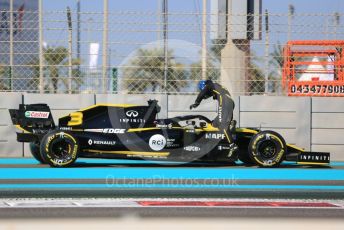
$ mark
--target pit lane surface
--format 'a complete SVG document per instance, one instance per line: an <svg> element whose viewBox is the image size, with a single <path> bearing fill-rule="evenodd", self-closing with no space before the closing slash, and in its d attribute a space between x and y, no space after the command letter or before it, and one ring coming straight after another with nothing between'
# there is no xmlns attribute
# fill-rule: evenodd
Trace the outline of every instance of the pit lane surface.
<svg viewBox="0 0 344 230"><path fill-rule="evenodd" d="M71 198L45 199L25 199L0 199L0 218L79 218L114 217L118 218L127 216L143 218L185 218L189 217L200 218L232 218L236 217L255 218L301 218L326 218L329 220L337 218L341 219L343 223L344 211L344 200L316 200L294 199L210 199L206 198L180 199L172 198L164 199L140 198L120 199L106 198L79 199Z"/></svg>
<svg viewBox="0 0 344 230"><path fill-rule="evenodd" d="M59 218L47 219L11 219L3 220L0 229L33 230L42 229L56 230L67 229L79 230L92 229L97 229L108 230L118 229L135 230L139 229L160 230L173 230L177 229L182 230L188 230L193 229L202 230L217 229L221 230L236 229L273 230L277 229L281 230L299 229L308 230L320 229L343 230L343 220L339 219L299 218L276 218L272 219L262 218L251 218L248 220L241 218L168 218L164 219L160 218L139 218L135 216L130 217L120 218L88 218L66 219Z"/></svg>
<svg viewBox="0 0 344 230"><path fill-rule="evenodd" d="M239 162L235 167L224 164L206 164L202 163L184 164L177 164L173 162L159 162L158 164L147 161L125 160L79 159L74 168L51 168L45 165L41 165L32 158L8 158L0 160L0 197L44 197L61 196L68 197L72 196L83 197L105 196L110 197L196 197L273 197L278 198L282 197L327 198L344 198L344 162L332 162L330 167L317 167L301 166L294 163L285 163L279 168L272 169L252 167L246 167Z"/></svg>

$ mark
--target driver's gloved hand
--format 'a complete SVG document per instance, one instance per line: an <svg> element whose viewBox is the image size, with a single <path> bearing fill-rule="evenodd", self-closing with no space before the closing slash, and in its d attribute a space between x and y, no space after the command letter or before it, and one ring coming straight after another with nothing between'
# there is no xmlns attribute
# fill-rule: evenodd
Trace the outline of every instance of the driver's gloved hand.
<svg viewBox="0 0 344 230"><path fill-rule="evenodd" d="M196 108L200 105L197 103L193 103L195 104L190 105L190 110L193 110L191 109Z"/></svg>

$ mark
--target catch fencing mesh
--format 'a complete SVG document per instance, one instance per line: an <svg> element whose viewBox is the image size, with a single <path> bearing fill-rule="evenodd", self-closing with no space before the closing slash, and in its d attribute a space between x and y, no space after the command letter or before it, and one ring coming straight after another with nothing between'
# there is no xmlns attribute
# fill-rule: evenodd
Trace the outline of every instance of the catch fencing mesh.
<svg viewBox="0 0 344 230"><path fill-rule="evenodd" d="M205 77L231 86L231 93L238 95L266 94L271 95L286 95L282 87L283 47L288 40L327 40L343 38L344 27L340 22L341 14L270 14L253 15L263 22L259 29L260 39L252 40L249 34L247 39L227 39L216 36L221 25L216 25L211 17L220 15L207 14L205 24L202 20L202 12L170 12L166 15L155 11L110 11L105 18L103 12L81 12L71 11L71 25L68 25L67 11L44 11L40 13L36 11L13 11L1 10L0 33L0 92L65 93L153 93L188 94L197 92L197 82ZM247 25L242 23L242 18L252 17L252 15L221 15L231 19L225 29L225 33L247 33ZM202 44L207 48L202 57ZM239 78L234 76L237 72L241 74ZM203 31L206 39L202 40ZM11 21L10 13L14 14Z"/></svg>

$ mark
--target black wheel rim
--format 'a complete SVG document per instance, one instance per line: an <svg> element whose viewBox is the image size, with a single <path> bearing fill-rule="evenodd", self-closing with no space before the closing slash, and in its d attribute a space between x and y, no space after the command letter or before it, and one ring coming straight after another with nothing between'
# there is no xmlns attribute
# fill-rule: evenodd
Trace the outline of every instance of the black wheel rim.
<svg viewBox="0 0 344 230"><path fill-rule="evenodd" d="M64 139L56 139L58 140L54 140L51 145L51 152L50 150L52 157L54 157L55 159L64 160L69 160L71 157L71 152L72 146L70 142L68 140Z"/></svg>
<svg viewBox="0 0 344 230"><path fill-rule="evenodd" d="M267 159L271 159L275 157L277 153L277 147L275 143L273 141L269 140L264 140L266 141L261 142L258 147L258 151L262 157L262 158Z"/></svg>

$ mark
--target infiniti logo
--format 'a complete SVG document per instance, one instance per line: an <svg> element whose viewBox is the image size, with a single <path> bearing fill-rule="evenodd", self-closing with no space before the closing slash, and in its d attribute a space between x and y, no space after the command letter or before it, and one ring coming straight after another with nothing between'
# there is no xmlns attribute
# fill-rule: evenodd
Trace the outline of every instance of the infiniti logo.
<svg viewBox="0 0 344 230"><path fill-rule="evenodd" d="M140 114L136 111L134 110L130 110L126 112L126 116L129 117L134 117L134 118L138 116Z"/></svg>

